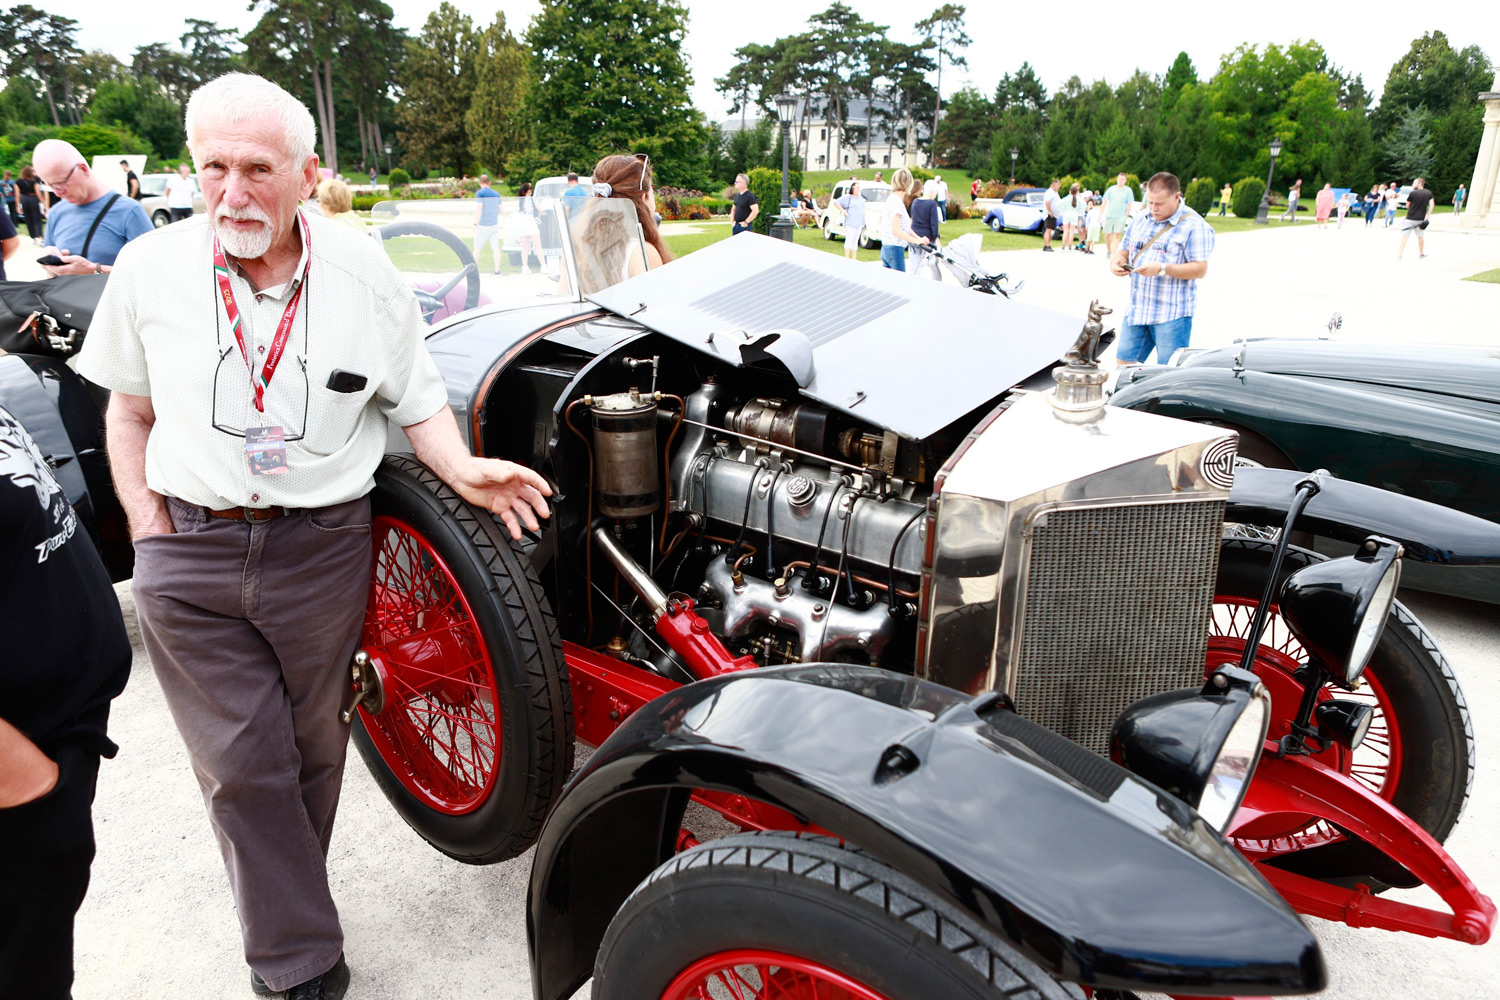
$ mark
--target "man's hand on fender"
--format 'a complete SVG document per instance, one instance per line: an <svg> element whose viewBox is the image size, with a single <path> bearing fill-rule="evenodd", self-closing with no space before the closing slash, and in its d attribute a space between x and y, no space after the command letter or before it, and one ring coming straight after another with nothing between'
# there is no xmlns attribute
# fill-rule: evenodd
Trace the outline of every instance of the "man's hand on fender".
<svg viewBox="0 0 1500 1000"><path fill-rule="evenodd" d="M449 483L467 502L495 513L506 525L513 540L522 538L521 527L534 532L539 530L538 518L550 518L550 510L545 498L551 495L550 488L542 477L531 469L503 460L471 456L457 466Z"/></svg>

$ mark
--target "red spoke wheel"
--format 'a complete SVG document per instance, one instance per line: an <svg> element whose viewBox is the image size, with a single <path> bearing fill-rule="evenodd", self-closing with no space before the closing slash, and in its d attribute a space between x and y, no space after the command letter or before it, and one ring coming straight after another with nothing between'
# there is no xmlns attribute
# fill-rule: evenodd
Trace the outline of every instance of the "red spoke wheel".
<svg viewBox="0 0 1500 1000"><path fill-rule="evenodd" d="M361 704L354 740L374 778L405 821L439 851L466 862L491 864L527 850L572 767L571 698L555 620L531 564L487 513L471 507L411 458L390 456L380 467L372 495L374 564L361 646L381 668L385 700L378 713Z"/></svg>
<svg viewBox="0 0 1500 1000"><path fill-rule="evenodd" d="M1394 606L1357 692L1326 685L1317 698L1362 701L1372 706L1375 716L1365 741L1352 752L1334 744L1315 756L1319 762L1354 778L1402 810L1441 842L1454 827L1467 799L1473 772L1473 742L1466 704L1450 668L1436 644L1400 603ZM1332 882L1385 884L1372 876L1379 868L1355 872L1342 871L1339 866L1371 861L1373 855L1349 847L1345 833L1317 817L1277 814L1240 828L1231 839L1251 860L1268 860ZM1207 668L1240 660L1270 564L1274 542L1239 538L1224 541L1208 646ZM1269 735L1273 740L1288 734L1304 691L1294 673L1306 663L1307 655L1273 604L1253 664L1273 699ZM1324 557L1291 546L1280 578Z"/></svg>
<svg viewBox="0 0 1500 1000"><path fill-rule="evenodd" d="M593 1000L931 1000L991 1000L1003 994L1037 1000L1082 1000L1078 986L1057 981L970 916L941 901L916 882L858 850L832 838L763 831L714 840L675 855L639 885L614 916L597 954L593 979Z"/></svg>
<svg viewBox="0 0 1500 1000"><path fill-rule="evenodd" d="M741 949L701 959L685 970L668 987L661 1000L707 1000L728 997L738 1000L887 1000L879 994L856 981L818 963L780 953L753 949Z"/></svg>

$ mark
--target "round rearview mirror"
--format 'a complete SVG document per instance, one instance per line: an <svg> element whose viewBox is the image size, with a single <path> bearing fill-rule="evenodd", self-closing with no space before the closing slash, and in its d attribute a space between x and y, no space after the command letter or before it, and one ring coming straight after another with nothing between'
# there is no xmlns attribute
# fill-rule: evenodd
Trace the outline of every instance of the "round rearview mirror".
<svg viewBox="0 0 1500 1000"><path fill-rule="evenodd" d="M1388 539L1370 535L1355 555L1309 565L1292 574L1283 586L1279 603L1284 620L1312 658L1350 689L1354 688L1366 666L1384 627L1399 584L1401 546Z"/></svg>

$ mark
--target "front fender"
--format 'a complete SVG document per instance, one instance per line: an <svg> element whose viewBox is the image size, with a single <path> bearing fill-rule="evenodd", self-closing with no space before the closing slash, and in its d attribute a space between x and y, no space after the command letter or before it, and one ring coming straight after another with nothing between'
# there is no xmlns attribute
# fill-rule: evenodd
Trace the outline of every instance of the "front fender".
<svg viewBox="0 0 1500 1000"><path fill-rule="evenodd" d="M664 695L637 711L597 752L570 784L544 828L535 854L528 901L528 935L536 1000L562 1000L587 979L609 921L630 892L672 853L688 796L693 788L723 791L767 802L851 841L981 921L1059 978L1102 987L1197 993L1297 994L1322 988L1322 956L1310 932L1249 864L1183 803L1100 757L1003 709L978 709L953 690L876 668L817 665L744 672L700 682ZM905 766L891 752L899 745L911 753Z"/></svg>
<svg viewBox="0 0 1500 1000"><path fill-rule="evenodd" d="M1500 566L1500 525L1453 509L1365 485L1324 476L1320 492L1311 499L1296 525L1300 530L1356 544L1372 533L1401 542L1408 560L1454 566ZM1225 517L1227 521L1273 527L1282 526L1297 484L1306 474L1289 470L1237 467Z"/></svg>

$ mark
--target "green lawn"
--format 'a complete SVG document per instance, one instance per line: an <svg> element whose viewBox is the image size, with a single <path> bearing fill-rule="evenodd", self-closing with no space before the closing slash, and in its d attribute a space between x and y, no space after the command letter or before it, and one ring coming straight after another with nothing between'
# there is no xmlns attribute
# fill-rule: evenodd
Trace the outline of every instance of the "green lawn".
<svg viewBox="0 0 1500 1000"><path fill-rule="evenodd" d="M1496 268L1469 276L1463 280L1487 283L1493 283L1500 284L1500 268Z"/></svg>
<svg viewBox="0 0 1500 1000"><path fill-rule="evenodd" d="M943 237L949 240L970 232L982 232L984 236L982 247L983 251L1002 250L1033 249L1041 245L1040 237L1013 233L996 234L989 231L979 219L951 221L943 224ZM677 223L663 223L663 237L673 256L683 256L727 237L732 233L729 222L710 222L696 222L688 224L703 231L695 233L674 234L673 230L681 225ZM844 251L843 239L824 240L821 230L810 228L795 231L795 243L841 255ZM880 255L877 249L857 251L857 259L861 261L878 261Z"/></svg>

